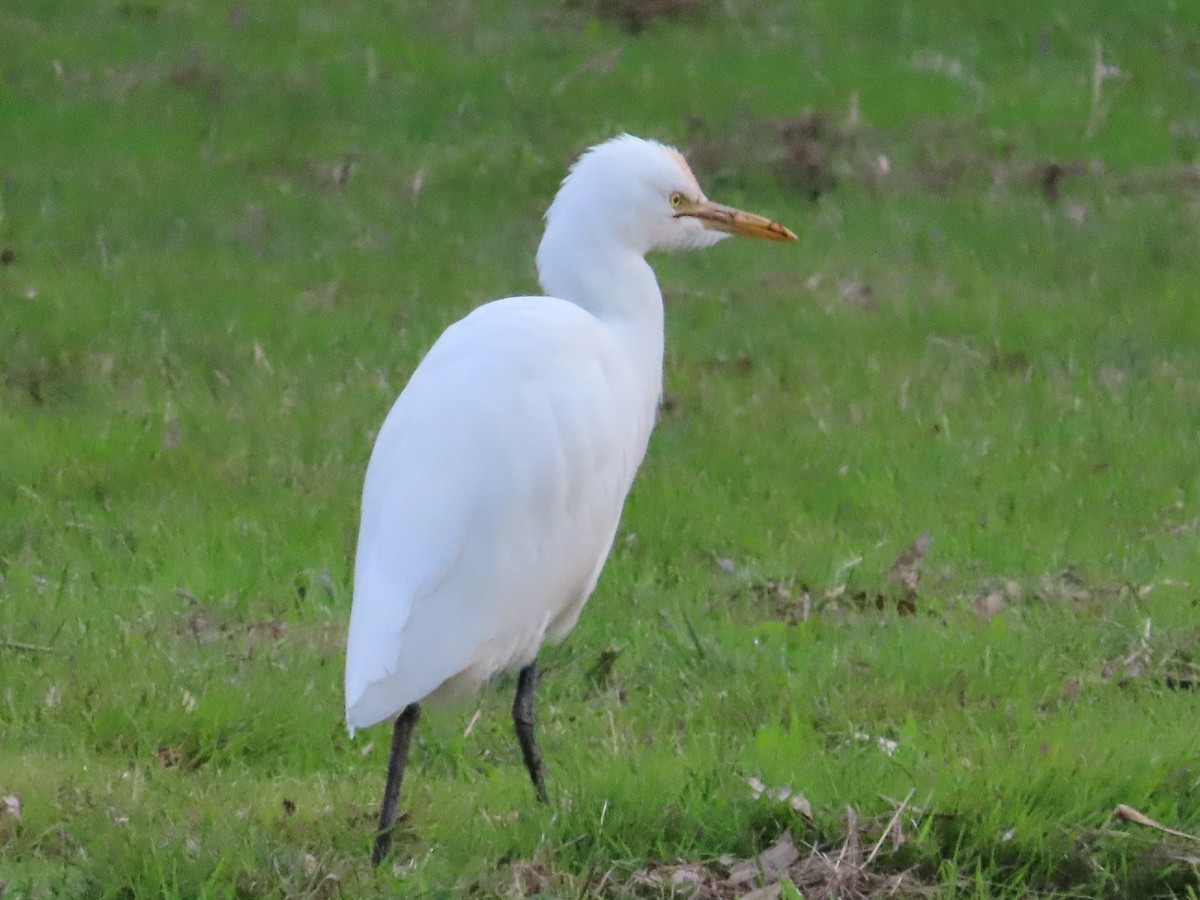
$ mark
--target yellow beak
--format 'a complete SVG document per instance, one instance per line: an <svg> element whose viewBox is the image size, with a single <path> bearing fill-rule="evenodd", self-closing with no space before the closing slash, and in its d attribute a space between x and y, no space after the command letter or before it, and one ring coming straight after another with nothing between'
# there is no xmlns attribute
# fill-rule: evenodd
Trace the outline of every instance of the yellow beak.
<svg viewBox="0 0 1200 900"><path fill-rule="evenodd" d="M706 199L695 203L690 203L677 209L676 217L689 216L700 220L706 228L731 234L775 241L795 240L796 236L790 229L765 217L713 202Z"/></svg>

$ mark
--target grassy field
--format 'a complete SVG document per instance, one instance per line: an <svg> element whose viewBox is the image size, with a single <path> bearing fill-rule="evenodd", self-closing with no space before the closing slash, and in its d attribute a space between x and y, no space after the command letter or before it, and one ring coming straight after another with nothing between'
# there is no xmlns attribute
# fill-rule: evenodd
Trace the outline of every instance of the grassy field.
<svg viewBox="0 0 1200 900"><path fill-rule="evenodd" d="M649 896L734 894L727 870L789 833L808 862L844 851L846 889L870 894L899 872L909 892L968 897L1198 897L1200 794L1200 6L1186 2L1009 4L903 0L698 0L680 16L634 22L650 2L201 3L195 0L6 1L0 10L0 895L7 897ZM575 633L544 655L540 719L552 804L536 804L510 730L511 678L465 707L427 716L414 749L395 856L376 873L367 862L389 738L382 727L349 740L341 723L341 669L360 485L374 432L424 350L444 326L487 298L536 291L532 259L543 213L568 162L586 145L625 130L679 143L713 198L773 215L801 236L787 247L739 243L655 262L668 302L667 402L606 572ZM927 530L929 550L914 566L892 565ZM1125 803L1184 837L1113 815ZM750 780L803 794L804 804L752 791Z"/></svg>

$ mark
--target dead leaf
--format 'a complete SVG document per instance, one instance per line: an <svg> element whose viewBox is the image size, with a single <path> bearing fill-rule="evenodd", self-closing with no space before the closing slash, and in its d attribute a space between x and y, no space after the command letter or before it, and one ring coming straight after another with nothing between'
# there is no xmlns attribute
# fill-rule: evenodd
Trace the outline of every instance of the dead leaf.
<svg viewBox="0 0 1200 900"><path fill-rule="evenodd" d="M1022 591L1020 584L1014 580L994 579L986 579L979 586L974 601L974 608L978 615L985 620L989 620L1002 611L1008 604L1017 602L1021 599Z"/></svg>
<svg viewBox="0 0 1200 900"><path fill-rule="evenodd" d="M520 897L540 895L553 890L555 886L555 880L552 872L546 865L526 860L513 863L511 871L512 877L513 895Z"/></svg>
<svg viewBox="0 0 1200 900"><path fill-rule="evenodd" d="M188 608L186 613L182 614L183 620L183 628L179 631L189 633L197 644L209 642L218 639L225 630L225 626L221 623L212 607L205 603L199 601L185 589L178 587L174 593L188 600Z"/></svg>
<svg viewBox="0 0 1200 900"><path fill-rule="evenodd" d="M748 885L760 879L765 882L777 882L790 866L800 858L800 854L795 846L789 831L784 831L773 845L752 859L745 860L734 866L727 881L732 885Z"/></svg>
<svg viewBox="0 0 1200 900"><path fill-rule="evenodd" d="M986 621L990 621L992 618L1003 610L1005 603L1002 592L993 591L977 597L974 604L975 610L980 617Z"/></svg>
<svg viewBox="0 0 1200 900"><path fill-rule="evenodd" d="M896 607L899 615L915 615L917 610L916 604L917 590L920 579L920 566L929 549L931 542L930 532L926 529L917 539L902 551L888 571L888 581L900 588L900 595L896 597ZM880 597L876 606L883 609L883 598Z"/></svg>
<svg viewBox="0 0 1200 900"><path fill-rule="evenodd" d="M747 782L755 799L766 798L777 802L786 803L798 814L811 824L813 820L813 814L811 805L804 794L789 787L769 787L756 777L750 777Z"/></svg>
<svg viewBox="0 0 1200 900"><path fill-rule="evenodd" d="M1042 580L1039 593L1044 599L1054 601L1067 601L1077 604L1082 604L1090 600L1093 594L1082 577L1069 567L1063 569L1055 576L1045 576Z"/></svg>
<svg viewBox="0 0 1200 900"><path fill-rule="evenodd" d="M703 882L705 873L703 867L696 865L683 865L675 868L671 875L670 885L674 888L684 885L697 885Z"/></svg>
<svg viewBox="0 0 1200 900"><path fill-rule="evenodd" d="M916 592L920 578L920 565L929 550L931 543L931 536L929 531L925 530L907 547L899 555L889 570L888 575L889 582L899 585L907 591Z"/></svg>
<svg viewBox="0 0 1200 900"><path fill-rule="evenodd" d="M5 795L0 798L0 819L8 819L19 822L22 817L22 801L15 795Z"/></svg>
<svg viewBox="0 0 1200 900"><path fill-rule="evenodd" d="M1200 842L1200 837L1165 826L1132 807L1125 804L1119 804L1114 811L1114 816L1119 819L1155 829L1170 835L1193 841Z"/></svg>

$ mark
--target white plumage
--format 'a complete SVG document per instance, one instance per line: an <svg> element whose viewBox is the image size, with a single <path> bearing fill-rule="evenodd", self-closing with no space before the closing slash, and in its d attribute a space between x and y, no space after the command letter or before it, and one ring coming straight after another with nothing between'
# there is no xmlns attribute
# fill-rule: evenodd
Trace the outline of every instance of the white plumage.
<svg viewBox="0 0 1200 900"><path fill-rule="evenodd" d="M624 501L647 448L661 391L663 355L663 304L656 278L643 256L651 250L706 246L731 233L785 240L795 236L774 222L707 201L680 153L657 143L625 135L592 148L574 165L550 208L537 258L540 282L550 296L510 298L487 303L447 329L422 361L387 417L376 440L364 486L346 669L346 721L353 731L398 715L427 697L468 691L500 671L532 665L544 640L559 640L573 627L610 551ZM526 695L529 705L528 739L518 731L534 783L541 789L539 756L531 762L533 676ZM396 743L406 755L409 732L398 725ZM385 801L380 838L391 824Z"/></svg>
<svg viewBox="0 0 1200 900"><path fill-rule="evenodd" d="M531 663L544 637L559 638L569 630L596 581L614 535L625 496L644 453L653 421L658 386L640 384L613 332L579 306L551 298L522 297L488 303L448 329L420 365L382 427L366 476L347 664L347 717L351 727L371 726L437 690L469 690L499 671Z"/></svg>

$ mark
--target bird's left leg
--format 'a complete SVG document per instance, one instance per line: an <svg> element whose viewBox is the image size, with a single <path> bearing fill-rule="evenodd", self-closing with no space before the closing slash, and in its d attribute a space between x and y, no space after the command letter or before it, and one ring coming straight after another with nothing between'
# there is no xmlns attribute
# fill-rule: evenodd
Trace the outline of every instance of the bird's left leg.
<svg viewBox="0 0 1200 900"><path fill-rule="evenodd" d="M516 732L521 748L525 764L541 802L549 803L544 781L544 769L541 753L534 734L535 716L535 698L538 681L538 673L536 660L519 671L517 690L512 709L512 713Z"/></svg>
<svg viewBox="0 0 1200 900"><path fill-rule="evenodd" d="M411 703L403 710L394 723L392 744L388 762L387 777L378 830L372 851L372 866L378 866L387 855L390 849L397 804L413 730L420 716L420 706L416 703Z"/></svg>

